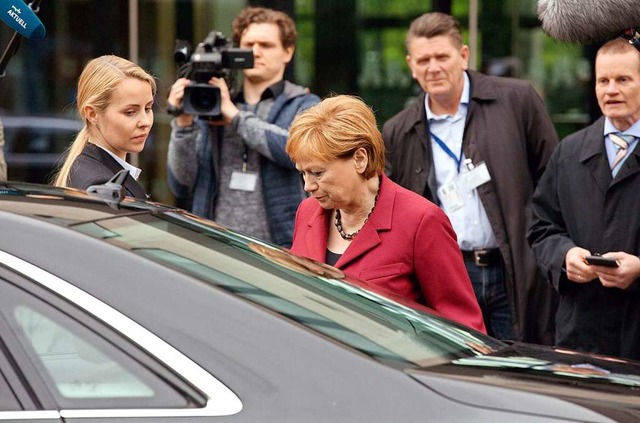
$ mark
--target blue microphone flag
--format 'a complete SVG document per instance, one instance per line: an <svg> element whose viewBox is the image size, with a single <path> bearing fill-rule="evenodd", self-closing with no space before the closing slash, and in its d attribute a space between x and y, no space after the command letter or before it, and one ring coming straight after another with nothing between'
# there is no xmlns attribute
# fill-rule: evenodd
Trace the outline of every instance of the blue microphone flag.
<svg viewBox="0 0 640 423"><path fill-rule="evenodd" d="M46 32L43 24L30 7L21 0L0 0L0 19L16 32L29 39L40 39L44 38Z"/></svg>

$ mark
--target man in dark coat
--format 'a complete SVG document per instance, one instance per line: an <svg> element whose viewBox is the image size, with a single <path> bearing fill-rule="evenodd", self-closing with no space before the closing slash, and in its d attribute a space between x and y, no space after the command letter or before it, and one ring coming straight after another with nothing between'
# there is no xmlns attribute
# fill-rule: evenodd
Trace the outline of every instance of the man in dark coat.
<svg viewBox="0 0 640 423"><path fill-rule="evenodd" d="M548 283L540 279L534 258L525 238L526 230L530 221L527 208L536 185L557 142L557 134L541 100L530 83L514 79L491 77L468 70L469 48L462 43L459 23L450 16L439 13L428 13L418 18L412 23L407 37L408 61L413 76L424 90L415 103L386 122L383 129L383 135L388 151L386 172L393 181L422 195L443 207L453 224L476 295L483 311L488 332L498 338L550 344L553 340L554 292Z"/></svg>
<svg viewBox="0 0 640 423"><path fill-rule="evenodd" d="M640 360L640 194L640 152L637 146L640 135L640 53L624 39L618 39L603 45L596 57L596 96L604 116L588 127L567 137L555 151L533 197L532 205L534 220L528 236L539 265L558 291L560 300L556 321L556 342L558 346ZM618 267L607 267L588 264L586 257L595 253L614 260ZM627 140L621 149L616 145L617 136Z"/></svg>

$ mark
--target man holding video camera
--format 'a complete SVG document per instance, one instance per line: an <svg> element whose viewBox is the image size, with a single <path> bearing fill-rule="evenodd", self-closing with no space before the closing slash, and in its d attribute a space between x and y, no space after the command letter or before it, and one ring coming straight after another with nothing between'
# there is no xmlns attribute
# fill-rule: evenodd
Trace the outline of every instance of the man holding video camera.
<svg viewBox="0 0 640 423"><path fill-rule="evenodd" d="M243 70L244 76L241 91L232 98L224 78L212 77L208 83L220 89L220 120L209 120L178 112L171 123L172 129L168 153L168 173L169 185L176 198L192 201L192 213L215 220L219 223L288 248L292 241L295 216L298 205L305 196L300 176L284 150L288 135L288 128L297 113L319 102L319 98L305 88L284 80L285 67L292 59L297 34L293 20L283 12L257 7L247 7L233 20L233 40L238 47L253 50L254 66ZM179 78L172 86L168 99L168 108L182 111L185 88L193 82L186 78Z"/></svg>
<svg viewBox="0 0 640 423"><path fill-rule="evenodd" d="M640 54L627 40L616 38L599 49L595 63L596 96L603 116L587 127L565 138L554 151L532 199L533 223L527 235L540 267L558 291L560 300L556 318L556 346L640 360L640 226L640 152L637 146L640 135Z"/></svg>

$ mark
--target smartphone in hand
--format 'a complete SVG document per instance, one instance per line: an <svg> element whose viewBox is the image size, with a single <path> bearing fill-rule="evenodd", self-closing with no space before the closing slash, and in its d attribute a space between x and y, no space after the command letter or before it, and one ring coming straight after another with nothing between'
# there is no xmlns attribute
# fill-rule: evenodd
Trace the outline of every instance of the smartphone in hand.
<svg viewBox="0 0 640 423"><path fill-rule="evenodd" d="M586 262L590 265L594 265L608 267L612 267L616 268L620 265L616 259L606 258L598 254L593 254L595 255L590 255L585 258Z"/></svg>

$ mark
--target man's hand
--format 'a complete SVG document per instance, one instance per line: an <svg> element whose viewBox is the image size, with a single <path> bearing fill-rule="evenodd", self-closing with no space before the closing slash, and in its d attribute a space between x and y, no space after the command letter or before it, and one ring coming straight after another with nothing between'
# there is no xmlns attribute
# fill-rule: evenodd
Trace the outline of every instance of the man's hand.
<svg viewBox="0 0 640 423"><path fill-rule="evenodd" d="M222 120L208 122L212 125L227 125L231 123L233 119L239 112L238 108L235 105L231 99L228 87L226 81L222 78L212 77L209 82L210 85L220 88L221 110Z"/></svg>
<svg viewBox="0 0 640 423"><path fill-rule="evenodd" d="M620 265L616 268L593 265L589 266L594 271L604 287L626 289L636 280L640 277L640 258L636 256L623 252L609 252L601 256L617 260Z"/></svg>
<svg viewBox="0 0 640 423"><path fill-rule="evenodd" d="M191 83L190 79L184 78L180 78L175 81L170 90L170 92L167 100L167 104L177 109L182 108L182 106L184 95L185 87ZM176 117L176 123L180 126L184 127L193 125L193 121L194 119L193 115L183 114Z"/></svg>
<svg viewBox="0 0 640 423"><path fill-rule="evenodd" d="M597 278L598 276L593 268L586 263L585 257L591 254L591 252L581 247L572 247L567 253L565 257L565 265L568 279L573 282L580 283L587 283Z"/></svg>

